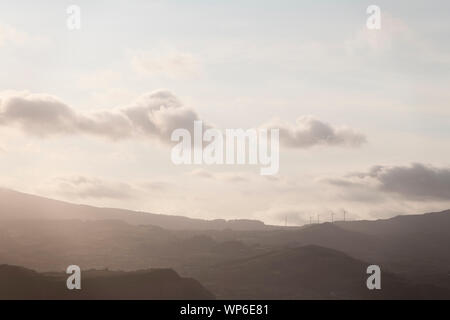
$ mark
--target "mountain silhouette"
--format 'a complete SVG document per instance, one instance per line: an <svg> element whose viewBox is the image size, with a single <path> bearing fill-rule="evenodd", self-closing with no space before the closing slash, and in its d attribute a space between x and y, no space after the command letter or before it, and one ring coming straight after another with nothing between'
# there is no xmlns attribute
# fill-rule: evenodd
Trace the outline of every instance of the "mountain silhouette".
<svg viewBox="0 0 450 320"><path fill-rule="evenodd" d="M50 273L44 274L20 267L7 265L0 265L0 299L26 300L30 299L37 300L68 300L87 299L91 300L104 299L124 300L128 299L139 300L167 299L174 300L197 300L214 299L213 295L193 279L181 278L177 273L170 269L152 270L144 270L132 272L116 272L104 270L98 270L82 271L81 290L67 290L66 281L69 275L62 273Z"/></svg>
<svg viewBox="0 0 450 320"><path fill-rule="evenodd" d="M274 226L267 226L262 221L244 219L238 220L225 220L221 219L211 220L194 219L181 216L158 214L111 208L101 208L85 205L79 205L70 203L27 194L7 189L0 188L0 220L5 219L69 219L92 220L104 220L115 219L123 221L133 225L152 225L174 230L188 229L199 230L221 230L225 229L244 230L265 230L275 228Z"/></svg>
<svg viewBox="0 0 450 320"><path fill-rule="evenodd" d="M203 272L199 279L220 298L225 299L425 299L450 298L450 291L437 287L412 285L403 279L388 272L382 272L381 290L368 290L366 280L369 276L366 272L369 263L354 259L343 253L335 250L312 245L303 247L280 250L247 259L238 260L214 266Z"/></svg>

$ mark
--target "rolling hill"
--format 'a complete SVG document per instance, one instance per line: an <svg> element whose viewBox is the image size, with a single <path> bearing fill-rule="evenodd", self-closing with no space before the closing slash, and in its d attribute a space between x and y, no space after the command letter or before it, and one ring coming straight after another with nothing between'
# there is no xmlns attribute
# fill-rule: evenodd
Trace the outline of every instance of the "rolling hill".
<svg viewBox="0 0 450 320"><path fill-rule="evenodd" d="M67 275L63 273L40 273L21 267L6 265L0 265L0 300L77 300L81 299L86 300L125 300L129 299L138 300L153 300L158 299L181 300L212 300L214 296L193 279L182 278L172 270L168 269L154 270L144 270L132 272L114 272L106 270L98 270L82 271L81 290L68 290L66 286Z"/></svg>
<svg viewBox="0 0 450 320"><path fill-rule="evenodd" d="M367 275L366 270L370 264L350 257L342 252L317 246L306 246L275 251L258 256L217 265L203 271L199 278L206 287L215 292L218 298L225 299L440 299L450 299L450 291L433 286L413 285L401 278L388 272L382 272L382 281L381 290L368 290L366 286Z"/></svg>
<svg viewBox="0 0 450 320"><path fill-rule="evenodd" d="M0 188L0 220L11 219L44 219L51 220L55 219L101 220L117 219L133 225L152 225L161 227L172 230L221 230L225 229L244 230L264 230L277 228L273 226L267 226L263 222L255 220L225 220L221 219L211 220L194 219L181 216L157 214L112 208L101 208L85 205L79 205L18 192L8 189Z"/></svg>

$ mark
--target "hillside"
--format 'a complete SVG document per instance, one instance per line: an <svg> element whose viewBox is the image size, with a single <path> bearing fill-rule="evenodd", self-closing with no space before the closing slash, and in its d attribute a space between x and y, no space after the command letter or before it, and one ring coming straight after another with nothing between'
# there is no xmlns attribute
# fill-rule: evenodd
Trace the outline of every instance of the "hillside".
<svg viewBox="0 0 450 320"><path fill-rule="evenodd" d="M265 230L275 228L272 226L266 226L263 222L255 220L222 220L224 219L210 220L194 219L181 216L168 215L158 214L111 208L100 208L91 206L74 204L70 203L27 194L14 191L8 189L0 188L0 220L11 219L49 219L47 220L57 219L104 220L117 219L133 225L152 225L161 227L172 230L221 230L225 229L242 230Z"/></svg>
<svg viewBox="0 0 450 320"><path fill-rule="evenodd" d="M366 269L369 263L354 259L338 251L317 246L306 246L303 247L279 250L262 255L213 266L201 274L199 278L205 286L215 292L218 298L231 299L423 299L450 298L450 291L432 286L420 286L411 284L397 276L388 272L382 272L382 289L369 291L366 286Z"/></svg>
<svg viewBox="0 0 450 320"><path fill-rule="evenodd" d="M167 269L155 270L144 270L132 272L114 272L105 270L99 271L92 270L82 273L81 290L68 290L66 286L66 280L68 276L64 273L58 273L44 274L20 267L7 265L0 265L0 300L7 299L32 300L68 300L87 299L91 300L102 299L117 299L121 300L130 299L142 300L167 299L182 300L213 299L213 295L204 288L195 280L181 277L172 270Z"/></svg>

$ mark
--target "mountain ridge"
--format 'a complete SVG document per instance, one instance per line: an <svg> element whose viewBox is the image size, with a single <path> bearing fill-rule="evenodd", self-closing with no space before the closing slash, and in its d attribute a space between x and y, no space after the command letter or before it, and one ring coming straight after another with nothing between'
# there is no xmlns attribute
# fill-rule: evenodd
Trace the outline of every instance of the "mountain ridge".
<svg viewBox="0 0 450 320"><path fill-rule="evenodd" d="M222 230L226 229L241 230L266 230L280 227L268 225L259 220L241 219L234 219L228 220L222 219L206 220L176 215L169 215L115 208L98 207L82 204L78 204L20 192L4 188L0 188L0 206L3 210L0 214L0 219L19 219L20 217L24 219L64 219L97 220L107 220L116 219L121 220L133 225L152 225L171 230L187 230L191 229L198 230ZM31 207L34 211L32 216L26 216L25 212L30 211Z"/></svg>
<svg viewBox="0 0 450 320"><path fill-rule="evenodd" d="M82 271L82 286L80 290L68 290L66 286L66 280L70 276L63 272L40 273L27 268L11 265L0 265L0 300L83 300L103 300L107 299L120 300L159 300L163 299L182 300L209 300L214 299L214 295L207 290L197 281L191 278L181 278L173 269L157 269L139 270L131 272L100 270L94 270Z"/></svg>

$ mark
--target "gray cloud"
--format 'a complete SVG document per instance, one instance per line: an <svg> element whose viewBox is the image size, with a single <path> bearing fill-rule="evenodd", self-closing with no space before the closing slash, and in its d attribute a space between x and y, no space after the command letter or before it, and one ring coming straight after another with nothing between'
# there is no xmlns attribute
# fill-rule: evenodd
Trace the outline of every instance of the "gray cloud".
<svg viewBox="0 0 450 320"><path fill-rule="evenodd" d="M262 126L268 128L279 128L280 132L280 141L284 146L292 148L308 148L316 145L339 146L343 146L358 147L366 142L366 137L362 134L354 130L347 127L334 127L311 116L304 116L297 118L295 125L277 120L275 120Z"/></svg>
<svg viewBox="0 0 450 320"><path fill-rule="evenodd" d="M195 111L182 106L178 100L171 92L164 90L159 90L144 95L128 106L117 110L110 110L86 114L79 113L55 97L45 94L11 93L0 96L0 125L7 126L14 125L18 126L26 133L34 136L43 137L59 134L88 134L106 137L115 140L136 136L154 137L164 142L169 142L172 131L177 128L185 128L192 132L193 121L200 119Z"/></svg>
<svg viewBox="0 0 450 320"><path fill-rule="evenodd" d="M129 105L118 109L87 113L80 113L57 98L46 94L32 94L24 92L12 92L0 94L0 126L18 126L27 134L40 137L56 135L85 134L100 136L114 140L118 140L132 137L145 137L156 138L165 143L170 143L170 136L175 129L182 128L186 129L192 133L195 120L200 120L196 111L185 107L180 102L169 90L158 90L144 95ZM298 117L295 126L278 120L262 126L268 128L278 128L280 132L280 141L284 146L296 148L305 148L317 145L358 147L366 141L365 136L349 128L343 127L335 127L309 116ZM212 127L208 124L204 123L204 129Z"/></svg>
<svg viewBox="0 0 450 320"><path fill-rule="evenodd" d="M446 199L450 199L450 168L437 168L420 164L413 164L412 166L406 167L381 167L383 166L374 167L369 174L372 177L376 178L381 184L380 188L384 191L397 193L410 198L425 198Z"/></svg>
<svg viewBox="0 0 450 320"><path fill-rule="evenodd" d="M326 182L340 187L349 188L353 190L365 190L380 191L395 194L407 199L414 200L425 200L429 199L442 200L450 200L450 168L438 168L422 164L416 163L409 166L375 166L366 172L353 173L344 178L338 179L327 179Z"/></svg>
<svg viewBox="0 0 450 320"><path fill-rule="evenodd" d="M71 133L76 130L77 116L69 107L50 95L37 95L19 94L17 95L10 95L0 98L0 125L8 125L14 123L19 124L23 130L32 135L43 136L59 133Z"/></svg>

